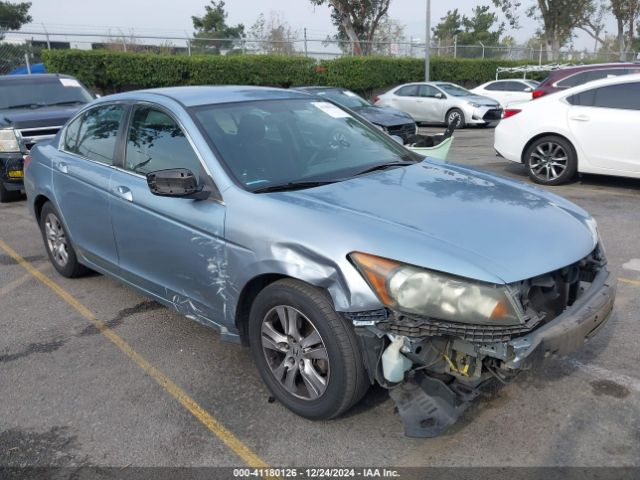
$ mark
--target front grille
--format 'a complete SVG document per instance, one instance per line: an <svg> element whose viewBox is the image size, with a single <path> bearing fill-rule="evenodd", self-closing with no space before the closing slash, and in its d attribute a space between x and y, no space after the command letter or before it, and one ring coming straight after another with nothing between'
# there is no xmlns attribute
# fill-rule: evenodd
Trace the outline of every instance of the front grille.
<svg viewBox="0 0 640 480"><path fill-rule="evenodd" d="M483 120L487 121L491 121L500 120L502 117L502 113L503 113L502 109L491 109L493 110L489 110L483 117Z"/></svg>
<svg viewBox="0 0 640 480"><path fill-rule="evenodd" d="M415 123L407 123L409 124L398 125L387 127L387 132L391 135L396 135L401 137L404 139L409 136L416 134L416 128Z"/></svg>
<svg viewBox="0 0 640 480"><path fill-rule="evenodd" d="M19 130L18 132L22 139L23 143L29 151L37 143L41 141L48 140L54 138L62 126L54 126L52 127L28 128Z"/></svg>

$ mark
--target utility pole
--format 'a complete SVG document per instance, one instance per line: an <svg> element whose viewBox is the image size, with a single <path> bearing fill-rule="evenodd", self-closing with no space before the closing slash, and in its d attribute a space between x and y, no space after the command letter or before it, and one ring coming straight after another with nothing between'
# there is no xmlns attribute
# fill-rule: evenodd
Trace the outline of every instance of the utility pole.
<svg viewBox="0 0 640 480"><path fill-rule="evenodd" d="M426 0L426 24L425 47L425 81L430 81L430 43L431 37L430 33L431 27L431 0Z"/></svg>
<svg viewBox="0 0 640 480"><path fill-rule="evenodd" d="M309 56L308 55L307 37L307 29L305 26L304 31L304 45L305 57Z"/></svg>

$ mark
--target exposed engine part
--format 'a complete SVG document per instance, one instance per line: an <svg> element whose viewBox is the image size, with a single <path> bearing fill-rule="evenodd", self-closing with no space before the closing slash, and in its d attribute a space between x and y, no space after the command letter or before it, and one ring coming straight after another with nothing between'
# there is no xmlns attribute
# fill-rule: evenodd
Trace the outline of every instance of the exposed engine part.
<svg viewBox="0 0 640 480"><path fill-rule="evenodd" d="M438 436L454 424L462 413L469 407L470 403L478 394L477 389L472 389L455 383L447 384L440 380L426 375L422 370L412 374L408 380L389 392L397 407L404 426L405 433L408 437L423 438L429 438Z"/></svg>

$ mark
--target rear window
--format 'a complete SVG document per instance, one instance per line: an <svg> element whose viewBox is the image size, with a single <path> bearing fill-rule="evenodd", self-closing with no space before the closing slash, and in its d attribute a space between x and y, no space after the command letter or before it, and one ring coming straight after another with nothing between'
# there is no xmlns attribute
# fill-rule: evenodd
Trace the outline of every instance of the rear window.
<svg viewBox="0 0 640 480"><path fill-rule="evenodd" d="M602 69L580 72L566 78L557 83L557 87L562 88L569 88L584 84L596 80L623 75L630 73L630 69L620 68L611 68L607 69Z"/></svg>
<svg viewBox="0 0 640 480"><path fill-rule="evenodd" d="M71 78L57 78L32 76L33 78L18 77L9 79L5 78L0 83L0 109L35 108L55 105L76 104L82 104L90 102L92 98L91 94L76 80Z"/></svg>

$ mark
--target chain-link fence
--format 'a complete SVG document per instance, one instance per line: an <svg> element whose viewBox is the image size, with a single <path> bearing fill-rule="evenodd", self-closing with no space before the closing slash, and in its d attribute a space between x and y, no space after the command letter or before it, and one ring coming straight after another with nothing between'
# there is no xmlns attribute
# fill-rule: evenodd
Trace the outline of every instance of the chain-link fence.
<svg viewBox="0 0 640 480"><path fill-rule="evenodd" d="M0 73L5 74L20 68L22 72L40 61L40 52L44 49L75 49L90 50L103 49L130 52L149 52L179 55L214 54L266 54L303 55L319 59L329 59L362 53L399 57L424 58L425 42L418 40L409 41L403 38L395 41L353 43L326 38L322 39L300 36L275 40L253 38L231 39L197 38L187 35L138 34L134 31L124 32L118 28L117 32L110 30L105 32L69 31L28 31L7 32L0 42ZM457 45L440 45L434 42L431 48L431 55L437 57L472 58L485 58L503 60L525 60L541 64L549 62L576 63L592 61L613 62L623 59L618 52L610 51L593 52L570 50L562 51L556 59L546 49L518 46ZM626 52L622 57L626 61L640 60L638 52Z"/></svg>

